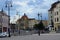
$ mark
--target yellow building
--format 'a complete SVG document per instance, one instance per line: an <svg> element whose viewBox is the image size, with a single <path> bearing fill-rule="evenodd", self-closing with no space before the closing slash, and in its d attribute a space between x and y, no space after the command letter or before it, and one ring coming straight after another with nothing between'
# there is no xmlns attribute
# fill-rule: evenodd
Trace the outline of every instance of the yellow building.
<svg viewBox="0 0 60 40"><path fill-rule="evenodd" d="M33 29L34 25L39 23L40 20L36 20L35 18L28 18L26 14L25 14L19 19L18 19L16 23L18 24L18 29L29 29L27 28ZM42 20L42 21L45 27L46 26L47 28L48 24L47 20Z"/></svg>
<svg viewBox="0 0 60 40"><path fill-rule="evenodd" d="M25 13L21 18L17 20L18 28L21 29L27 29L28 27L28 18Z"/></svg>
<svg viewBox="0 0 60 40"><path fill-rule="evenodd" d="M54 25L54 29L56 30L60 30L60 1L58 1L56 2L51 5L51 7L48 12L49 12L49 25L51 25L51 19L53 21Z"/></svg>

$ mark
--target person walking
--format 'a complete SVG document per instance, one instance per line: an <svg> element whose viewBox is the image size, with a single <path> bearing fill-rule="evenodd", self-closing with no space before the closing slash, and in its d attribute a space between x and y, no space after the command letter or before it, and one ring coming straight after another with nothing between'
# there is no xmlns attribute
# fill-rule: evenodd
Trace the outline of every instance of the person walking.
<svg viewBox="0 0 60 40"><path fill-rule="evenodd" d="M40 37L40 30L38 30L38 34Z"/></svg>

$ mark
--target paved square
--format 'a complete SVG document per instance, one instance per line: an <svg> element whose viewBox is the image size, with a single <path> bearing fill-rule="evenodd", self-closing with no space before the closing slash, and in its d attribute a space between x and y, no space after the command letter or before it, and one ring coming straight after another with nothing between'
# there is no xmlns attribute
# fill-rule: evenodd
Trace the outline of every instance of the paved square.
<svg viewBox="0 0 60 40"><path fill-rule="evenodd" d="M13 36L9 38L8 37L6 38L0 38L0 40L60 40L60 34L41 34L41 36L36 35L38 34L32 34L34 35L30 35L20 36Z"/></svg>

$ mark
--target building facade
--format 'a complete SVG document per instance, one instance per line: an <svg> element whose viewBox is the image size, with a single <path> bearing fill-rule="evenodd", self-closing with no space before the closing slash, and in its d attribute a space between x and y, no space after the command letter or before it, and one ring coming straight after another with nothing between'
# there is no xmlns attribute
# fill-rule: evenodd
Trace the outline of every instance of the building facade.
<svg viewBox="0 0 60 40"><path fill-rule="evenodd" d="M21 17L22 18L17 20L18 28L19 29L27 29L29 24L28 22L28 18L26 14L25 14Z"/></svg>
<svg viewBox="0 0 60 40"><path fill-rule="evenodd" d="M49 16L49 25L51 25L52 20L54 24L53 23L54 27L55 30L60 30L60 1L58 1L54 3L50 6L52 7L48 10L49 14L48 12Z"/></svg>
<svg viewBox="0 0 60 40"><path fill-rule="evenodd" d="M29 21L29 26L27 26L31 29L33 29L33 28L36 23L35 19L34 18L30 18L28 19Z"/></svg>
<svg viewBox="0 0 60 40"><path fill-rule="evenodd" d="M9 28L8 22L9 18L7 14L2 10L1 12L0 10L0 32L7 32L8 30L8 26Z"/></svg>
<svg viewBox="0 0 60 40"><path fill-rule="evenodd" d="M39 23L40 20L36 20L35 18L28 18L26 14L25 14L19 19L18 19L16 23L17 23L19 31L21 29L29 29L27 28L32 29L33 29L34 25ZM47 20L42 20L42 21L45 27L46 25L46 28L48 24Z"/></svg>

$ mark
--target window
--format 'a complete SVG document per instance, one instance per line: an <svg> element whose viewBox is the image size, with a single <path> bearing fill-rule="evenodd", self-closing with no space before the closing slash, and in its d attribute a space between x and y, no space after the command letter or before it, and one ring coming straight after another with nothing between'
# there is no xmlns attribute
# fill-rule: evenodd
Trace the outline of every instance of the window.
<svg viewBox="0 0 60 40"><path fill-rule="evenodd" d="M58 11L57 14L58 16Z"/></svg>
<svg viewBox="0 0 60 40"><path fill-rule="evenodd" d="M52 15L52 10L51 13Z"/></svg>
<svg viewBox="0 0 60 40"><path fill-rule="evenodd" d="M51 17L52 19L52 16Z"/></svg>
<svg viewBox="0 0 60 40"><path fill-rule="evenodd" d="M2 28L0 28L0 34L2 32Z"/></svg>
<svg viewBox="0 0 60 40"><path fill-rule="evenodd" d="M56 19L55 17L55 21L56 23Z"/></svg>
<svg viewBox="0 0 60 40"><path fill-rule="evenodd" d="M57 18L57 23L59 20L59 18Z"/></svg>
<svg viewBox="0 0 60 40"><path fill-rule="evenodd" d="M56 14L54 15L58 15L58 11L54 13Z"/></svg>
<svg viewBox="0 0 60 40"><path fill-rule="evenodd" d="M59 10L60 12L60 8L59 6Z"/></svg>
<svg viewBox="0 0 60 40"><path fill-rule="evenodd" d="M56 16L56 11L55 14Z"/></svg>

